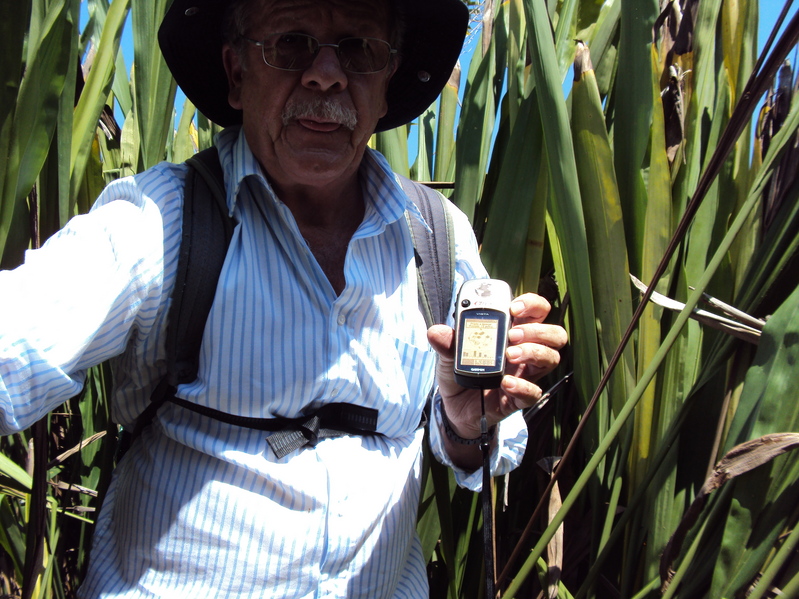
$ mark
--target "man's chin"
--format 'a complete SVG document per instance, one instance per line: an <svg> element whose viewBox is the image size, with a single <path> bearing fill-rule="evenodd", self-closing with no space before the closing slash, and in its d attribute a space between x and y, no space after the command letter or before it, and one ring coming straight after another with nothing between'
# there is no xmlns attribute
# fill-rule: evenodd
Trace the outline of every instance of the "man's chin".
<svg viewBox="0 0 799 599"><path fill-rule="evenodd" d="M278 158L287 183L291 182L302 186L323 187L346 181L356 173L360 164L362 152L354 152L351 146L347 145L345 150L340 143L333 147L322 147L316 146L301 148L295 148L284 153L278 153Z"/></svg>

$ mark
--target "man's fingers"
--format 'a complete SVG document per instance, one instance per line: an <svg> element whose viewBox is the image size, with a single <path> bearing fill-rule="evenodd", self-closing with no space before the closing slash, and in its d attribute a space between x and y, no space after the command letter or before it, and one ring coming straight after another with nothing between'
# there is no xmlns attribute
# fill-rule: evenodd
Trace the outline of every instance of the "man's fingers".
<svg viewBox="0 0 799 599"><path fill-rule="evenodd" d="M560 362L560 355L559 351L545 345L536 343L523 343L517 345L509 346L506 352L507 359L511 364L522 365L532 367L537 371L549 372L556 367Z"/></svg>
<svg viewBox="0 0 799 599"><path fill-rule="evenodd" d="M507 335L511 344L530 343L539 343L556 349L560 349L564 347L568 340L566 331L561 326L536 323L530 323L513 326L509 331Z"/></svg>
<svg viewBox="0 0 799 599"><path fill-rule="evenodd" d="M516 324L527 322L542 322L548 315L551 309L549 302L543 297L533 293L526 293L513 300L510 307L510 313Z"/></svg>
<svg viewBox="0 0 799 599"><path fill-rule="evenodd" d="M543 394L542 389L528 380L508 375L502 378L501 388L506 396L500 398L499 409L503 418L508 416L517 410L527 408L532 406L540 400Z"/></svg>

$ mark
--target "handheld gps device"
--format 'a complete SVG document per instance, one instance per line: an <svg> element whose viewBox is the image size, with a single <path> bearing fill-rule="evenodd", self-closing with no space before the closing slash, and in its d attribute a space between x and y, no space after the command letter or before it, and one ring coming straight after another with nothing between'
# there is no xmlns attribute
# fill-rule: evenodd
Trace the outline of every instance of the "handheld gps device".
<svg viewBox="0 0 799 599"><path fill-rule="evenodd" d="M456 352L454 373L456 382L463 387L487 389L499 387L505 368L505 351L507 347L507 336L511 321L509 310L512 297L509 285L503 281L492 279L478 279L464 282L458 294L455 315Z"/></svg>

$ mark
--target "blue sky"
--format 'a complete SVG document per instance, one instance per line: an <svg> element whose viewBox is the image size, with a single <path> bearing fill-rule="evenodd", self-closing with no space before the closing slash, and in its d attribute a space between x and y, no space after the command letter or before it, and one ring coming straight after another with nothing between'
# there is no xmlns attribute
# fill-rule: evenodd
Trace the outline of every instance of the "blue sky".
<svg viewBox="0 0 799 599"><path fill-rule="evenodd" d="M778 0L761 0L760 5L760 20L758 34L758 50L760 51L772 30L782 9L787 2L782 2ZM785 20L787 24L797 11L797 6L791 8Z"/></svg>

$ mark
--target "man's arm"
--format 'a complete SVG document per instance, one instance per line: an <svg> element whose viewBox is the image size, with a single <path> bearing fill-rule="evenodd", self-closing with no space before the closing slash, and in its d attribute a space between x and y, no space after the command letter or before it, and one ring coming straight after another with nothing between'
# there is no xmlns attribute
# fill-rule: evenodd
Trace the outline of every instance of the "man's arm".
<svg viewBox="0 0 799 599"><path fill-rule="evenodd" d="M86 369L122 352L134 326L142 336L154 320L160 300L163 269L163 233L162 214L150 203L136 205L131 201L112 201L85 215L74 219L39 250L27 253L25 264L14 270L0 272L0 390L0 434L7 434L25 428L81 390Z"/></svg>

